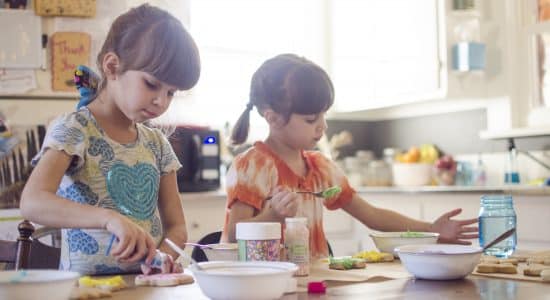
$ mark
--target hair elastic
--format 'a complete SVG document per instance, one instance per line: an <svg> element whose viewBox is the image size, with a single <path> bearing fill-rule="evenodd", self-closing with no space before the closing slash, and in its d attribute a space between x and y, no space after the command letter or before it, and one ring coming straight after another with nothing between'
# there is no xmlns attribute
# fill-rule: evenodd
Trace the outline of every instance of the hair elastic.
<svg viewBox="0 0 550 300"><path fill-rule="evenodd" d="M75 71L74 76L74 82L80 95L80 99L77 105L77 111L80 107L88 105L93 99L96 93L100 77L89 68L83 65L79 65Z"/></svg>
<svg viewBox="0 0 550 300"><path fill-rule="evenodd" d="M246 108L249 112L250 111L253 109L254 104L252 102L248 102L246 106Z"/></svg>

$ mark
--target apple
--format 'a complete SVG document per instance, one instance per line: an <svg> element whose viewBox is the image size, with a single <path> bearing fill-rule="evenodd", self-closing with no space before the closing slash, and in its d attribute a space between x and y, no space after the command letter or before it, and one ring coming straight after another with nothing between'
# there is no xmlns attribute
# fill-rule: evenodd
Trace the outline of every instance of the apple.
<svg viewBox="0 0 550 300"><path fill-rule="evenodd" d="M444 155L437 160L435 165L437 169L451 170L455 168L456 168L456 163L452 157L453 156L448 155Z"/></svg>

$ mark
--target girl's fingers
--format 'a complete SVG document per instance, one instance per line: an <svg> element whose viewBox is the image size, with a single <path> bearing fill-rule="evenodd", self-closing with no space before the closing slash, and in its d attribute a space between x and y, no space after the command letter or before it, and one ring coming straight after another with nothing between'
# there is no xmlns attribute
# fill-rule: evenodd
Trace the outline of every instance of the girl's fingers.
<svg viewBox="0 0 550 300"><path fill-rule="evenodd" d="M461 239L473 239L478 238L478 234L460 234L456 236L458 237L456 238Z"/></svg>
<svg viewBox="0 0 550 300"><path fill-rule="evenodd" d="M461 232L477 232L479 231L478 227L472 226L468 227L462 227Z"/></svg>
<svg viewBox="0 0 550 300"><path fill-rule="evenodd" d="M135 251L136 244L136 240L137 239L133 238L131 239L130 239L126 247L117 257L119 260L124 261L128 259Z"/></svg>
<svg viewBox="0 0 550 300"><path fill-rule="evenodd" d="M122 238L124 239L117 239L119 240L114 247L112 247L110 254L116 257L119 256L126 247L128 243L128 239L126 238Z"/></svg>
<svg viewBox="0 0 550 300"><path fill-rule="evenodd" d="M471 218L473 219L469 219L458 221L460 225L465 226L463 225L468 225L477 223L478 221L478 219L476 218Z"/></svg>
<svg viewBox="0 0 550 300"><path fill-rule="evenodd" d="M139 238L136 244L136 245L134 253L129 257L125 261L131 262L135 262L139 261L145 257L147 253L147 247L144 239Z"/></svg>
<svg viewBox="0 0 550 300"><path fill-rule="evenodd" d="M156 254L156 247L155 243L152 238L148 235L146 235L145 243L146 245L147 254L146 258L146 262L151 263L153 259Z"/></svg>

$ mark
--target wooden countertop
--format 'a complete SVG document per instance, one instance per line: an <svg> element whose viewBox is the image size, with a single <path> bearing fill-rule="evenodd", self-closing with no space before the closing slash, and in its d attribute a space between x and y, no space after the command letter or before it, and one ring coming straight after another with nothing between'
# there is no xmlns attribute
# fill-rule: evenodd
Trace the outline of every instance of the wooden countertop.
<svg viewBox="0 0 550 300"><path fill-rule="evenodd" d="M530 300L541 299L550 299L550 283L543 283L497 279L477 276L469 276L463 280L443 281L416 280L412 278L402 279L396 279L378 282L367 282L342 285L330 284L325 295L316 295L303 292L284 295L282 299L416 299L526 299ZM112 300L121 300L188 299L208 299L201 291L197 283L173 287L133 287L113 293ZM133 283L133 275L128 275L124 277L128 283Z"/></svg>

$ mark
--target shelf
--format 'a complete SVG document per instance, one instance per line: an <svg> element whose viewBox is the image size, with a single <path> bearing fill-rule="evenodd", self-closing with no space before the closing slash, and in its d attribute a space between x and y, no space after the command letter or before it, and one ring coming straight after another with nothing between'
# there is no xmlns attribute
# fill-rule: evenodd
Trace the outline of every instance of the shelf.
<svg viewBox="0 0 550 300"><path fill-rule="evenodd" d="M485 140L496 139L518 138L527 137L550 136L550 126L545 126L543 127L531 127L517 128L508 130L498 131L481 131L479 135L481 139L487 139Z"/></svg>

